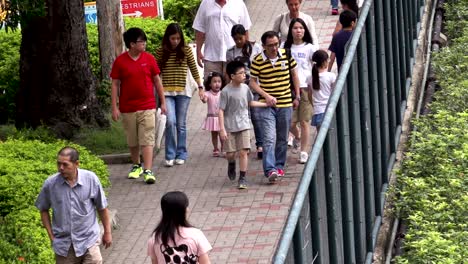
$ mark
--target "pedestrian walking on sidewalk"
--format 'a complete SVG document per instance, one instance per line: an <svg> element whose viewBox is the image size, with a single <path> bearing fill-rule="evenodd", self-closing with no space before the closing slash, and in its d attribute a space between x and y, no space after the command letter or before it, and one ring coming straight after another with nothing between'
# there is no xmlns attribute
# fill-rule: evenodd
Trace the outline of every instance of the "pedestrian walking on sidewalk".
<svg viewBox="0 0 468 264"><path fill-rule="evenodd" d="M291 122L292 108L298 106L300 100L299 79L296 70L297 64L293 57L288 57L284 49L279 49L280 43L279 37L277 33L273 31L267 31L262 35L261 39L263 46L263 52L257 55L252 62L250 85L256 92L260 94L260 102L266 102L269 107L263 108L260 111L261 123L263 131L263 166L264 174L270 183L274 183L278 177L284 176L284 167L286 162L287 150L287 140ZM295 95L293 98L292 89Z"/></svg>
<svg viewBox="0 0 468 264"><path fill-rule="evenodd" d="M130 28L123 35L124 41L128 51L117 57L113 64L112 70L110 75L112 79L111 97L112 113L113 120L117 121L121 115L133 164L128 176L129 179L138 179L142 174L147 185L155 183L155 176L152 170L153 156L153 150L155 142L155 132L156 108L155 87L160 101L160 106L162 114L166 114L166 106L165 102L164 91L159 74L160 70L154 57L149 53L145 51L147 38L143 30L139 28ZM140 160L140 148L143 159L143 167Z"/></svg>
<svg viewBox="0 0 468 264"><path fill-rule="evenodd" d="M202 231L190 225L187 219L189 200L185 193L178 191L173 191L165 194L161 199L161 203L162 217L159 223L148 240L147 245L147 254L151 257L152 264L173 263L190 263L209 264L210 260L208 254L212 247Z"/></svg>
<svg viewBox="0 0 468 264"><path fill-rule="evenodd" d="M324 116L328 102L333 90L335 85L336 77L335 73L327 71L328 67L328 61L329 57L327 52L323 50L319 50L314 53L312 60L314 61L313 65L312 74L307 80L308 88L309 92L308 95L309 99L314 105L314 113L311 124L313 126L317 128L317 134L323 121Z"/></svg>
<svg viewBox="0 0 468 264"><path fill-rule="evenodd" d="M359 4L358 6L357 0L340 0L343 10L344 11L348 10L353 11L358 17L359 13ZM338 20L336 24L335 28L333 32L333 36L339 32L343 27L339 20ZM332 1L336 1L338 0L334 0Z"/></svg>
<svg viewBox="0 0 468 264"><path fill-rule="evenodd" d="M231 35L235 43L226 53L226 60L228 64L231 61L239 61L243 62L245 66L246 74L245 82L248 86L250 79L250 72L251 62L255 56L261 52L262 50L261 46L257 43L248 41L247 38L247 32L241 24L238 24L233 27L231 31ZM259 109L255 107L251 107L249 108L256 141L257 157L258 159L262 159L263 155L262 142L262 131L260 125ZM258 102L259 95L253 90L251 90L254 96L254 100ZM229 76L225 77L229 79ZM225 71L225 75L227 75Z"/></svg>
<svg viewBox="0 0 468 264"><path fill-rule="evenodd" d="M107 249L112 243L111 226L105 194L98 178L93 172L87 170L79 169L79 154L77 150L71 147L64 147L58 152L57 159L58 172L50 177L45 181L34 205L40 210L42 223L45 228L50 239L55 254L56 264L80 263L99 264L103 262L99 246L101 242ZM103 225L104 231L101 241L97 214ZM52 222L50 215L50 209L52 209Z"/></svg>
<svg viewBox="0 0 468 264"><path fill-rule="evenodd" d="M235 155L237 151L239 155L239 171L238 189L247 189L247 184L246 173L248 166L248 154L250 150L250 127L249 107L266 107L266 103L255 101L252 93L249 88L245 83L246 70L244 64L239 61L228 62L226 71L232 81L225 86L221 93L219 116L220 126L220 136L224 143L224 149L226 152L226 156L228 163L228 176L231 181L234 181L236 177L236 168Z"/></svg>
<svg viewBox="0 0 468 264"><path fill-rule="evenodd" d="M294 136L294 147L293 152L299 153L298 157L299 163L303 164L307 162L308 156L310 140L310 125L309 125L313 112L313 106L311 102L308 98L308 93L306 79L310 77L312 69L312 56L318 47L312 44L312 39L305 23L301 18L296 18L291 20L288 36L284 46L286 50L290 49L290 53L297 63L297 70L300 86L300 99L298 107L293 111L292 118L292 122L290 131ZM300 131L297 127L298 123L300 126Z"/></svg>
<svg viewBox="0 0 468 264"><path fill-rule="evenodd" d="M205 78L211 72L223 72L226 62L226 50L234 45L234 41L231 39L230 34L232 27L237 24L242 24L247 31L247 41L248 39L248 31L251 26L251 22L246 5L243 0L203 0L200 5L193 23L193 28L195 31L197 54L197 61L199 66L204 68L204 74ZM202 45L204 47L202 53Z"/></svg>
<svg viewBox="0 0 468 264"><path fill-rule="evenodd" d="M172 23L167 26L162 42L162 46L156 49L156 58L161 70L161 77L164 90L167 112L167 117L165 133L165 166L171 167L175 164L180 165L184 164L188 156L186 143L187 135L186 121L187 119L187 113L193 92L191 86L187 82L188 69L198 85L198 94L200 99L203 99L204 94L201 80L191 47L186 45L182 30L177 23Z"/></svg>
<svg viewBox="0 0 468 264"><path fill-rule="evenodd" d="M205 80L205 87L206 91L202 100L203 103L207 103L207 115L203 124L203 129L211 132L211 138L213 147L212 157L219 157L223 148L223 144L220 137L219 110L220 93L221 89L225 86L225 82L222 74L218 72L211 72ZM220 143L220 145L217 144Z"/></svg>
<svg viewBox="0 0 468 264"><path fill-rule="evenodd" d="M348 42L352 35L357 18L357 15L353 11L349 10L344 10L340 15L339 20L343 27L338 33L333 36L329 49L331 52L330 61L328 67L328 69L330 72L336 59L338 71L339 73L346 51L346 46Z"/></svg>
<svg viewBox="0 0 468 264"><path fill-rule="evenodd" d="M275 19L272 30L278 33L280 37L281 42L285 42L289 31L289 26L292 19L296 18L300 18L304 20L310 32L312 39L312 44L317 46L318 49L319 45L319 40L316 33L314 21L311 16L304 13L300 11L302 0L285 0L289 11L281 14Z"/></svg>

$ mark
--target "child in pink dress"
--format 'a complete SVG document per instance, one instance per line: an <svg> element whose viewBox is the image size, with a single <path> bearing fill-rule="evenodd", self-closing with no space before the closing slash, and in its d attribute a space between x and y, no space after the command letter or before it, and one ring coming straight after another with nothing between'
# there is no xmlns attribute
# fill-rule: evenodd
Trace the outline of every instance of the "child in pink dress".
<svg viewBox="0 0 468 264"><path fill-rule="evenodd" d="M219 136L219 132L220 130L218 112L219 114L219 107L220 91L224 85L224 80L222 74L217 72L213 72L209 74L209 75L205 83L205 88L207 92L205 92L202 102L207 104L207 116L205 120L203 125L203 129L206 130L211 131L211 136L213 147L213 157L220 157L220 150L218 147L218 141L221 142L221 149L222 147L222 143Z"/></svg>

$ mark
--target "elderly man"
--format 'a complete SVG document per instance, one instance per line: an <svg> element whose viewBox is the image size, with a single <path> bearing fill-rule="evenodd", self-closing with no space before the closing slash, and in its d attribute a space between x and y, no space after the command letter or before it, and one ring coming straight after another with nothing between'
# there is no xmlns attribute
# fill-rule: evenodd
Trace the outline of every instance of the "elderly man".
<svg viewBox="0 0 468 264"><path fill-rule="evenodd" d="M271 31L266 31L261 38L264 50L253 59L251 67L251 77L249 85L261 96L260 101L266 102L269 107L259 109L260 120L263 131L263 164L264 174L268 179L270 183L274 183L278 177L284 176L284 168L286 161L288 132L291 124L292 108L298 106L300 99L299 80L296 70L297 62L283 49L279 49L280 41L278 33Z"/></svg>
<svg viewBox="0 0 468 264"><path fill-rule="evenodd" d="M99 247L100 242L99 235L100 231L96 215L96 208L104 228L102 242L106 248L112 244L111 226L107 206L107 201L104 192L97 176L93 172L77 168L79 164L79 154L77 150L71 147L64 147L59 152L57 158L58 172L47 179L44 184L35 204L40 211L42 223L46 229L56 256L56 263L84 263L95 264L102 263L102 258ZM52 223L49 211L52 207Z"/></svg>
<svg viewBox="0 0 468 264"><path fill-rule="evenodd" d="M202 61L204 65L204 76L208 76L208 72L215 72L223 73L223 68L226 61L226 51L235 44L231 37L231 30L234 25L238 24L242 24L247 31L247 40L248 38L248 31L251 25L251 21L247 9L243 0L203 0L197 12L193 25L196 32L197 64L203 68ZM204 51L201 50L204 43Z"/></svg>

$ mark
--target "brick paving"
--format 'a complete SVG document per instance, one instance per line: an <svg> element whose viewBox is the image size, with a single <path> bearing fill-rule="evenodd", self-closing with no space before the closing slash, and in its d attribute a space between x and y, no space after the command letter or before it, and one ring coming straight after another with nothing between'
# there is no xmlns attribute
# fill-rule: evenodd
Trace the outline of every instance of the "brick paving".
<svg viewBox="0 0 468 264"><path fill-rule="evenodd" d="M185 191L190 200L190 208L189 219L192 225L202 229L213 247L210 257L212 263L270 263L284 224L304 166L297 163L297 154L288 153L286 175L282 181L274 185L267 184L263 175L261 161L256 160L254 151L249 158L248 180L250 184L248 190L238 190L235 183L231 183L227 177L227 164L225 159L211 157L212 147L209 132L202 130L201 125L206 115L206 106L195 96L191 101L187 124L189 157L185 165L168 168L163 166L164 150L154 158L154 166L157 176L157 182L153 185L146 185L142 179L130 180L126 178L130 165L126 164L109 166L112 186L108 191L110 208L116 210L120 228L113 232L113 244L111 248L102 251L104 263L152 263L146 255L146 241L160 219L160 198L165 192L175 190ZM275 16L287 10L285 0L246 0L253 25L250 37L258 40L264 31L271 29ZM304 0L302 11L313 16L322 49L327 49L338 16L330 16L329 0Z"/></svg>

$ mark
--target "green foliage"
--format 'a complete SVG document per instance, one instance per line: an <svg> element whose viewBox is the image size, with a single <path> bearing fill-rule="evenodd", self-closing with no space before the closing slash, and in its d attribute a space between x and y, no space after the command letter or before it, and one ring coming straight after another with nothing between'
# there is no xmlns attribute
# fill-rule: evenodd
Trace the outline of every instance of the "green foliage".
<svg viewBox="0 0 468 264"><path fill-rule="evenodd" d="M447 0L445 4L445 16L446 20L445 27L446 33L449 39L454 39L462 35L464 30L468 27L468 0Z"/></svg>
<svg viewBox="0 0 468 264"><path fill-rule="evenodd" d="M7 32L4 30L0 30L0 107L0 123L6 123L9 121L14 120L15 112L15 97L20 85L19 68L19 61L20 57L19 53L21 41L21 35L19 31Z"/></svg>
<svg viewBox="0 0 468 264"><path fill-rule="evenodd" d="M407 153L402 167L401 174L398 178L397 189L401 199L396 204L399 215L407 223L408 228L404 243L405 254L397 258L397 263L463 263L468 257L466 250L468 246L468 225L467 221L468 209L468 109L467 105L468 99L467 93L468 87L468 57L466 53L468 46L468 31L464 26L460 28L455 27L459 20L460 10L447 10L448 16L452 19L446 23L453 25L449 27L449 34L458 34L451 42L451 46L443 49L440 53L435 55L432 62L436 73L437 79L442 89L434 94L434 101L430 106L432 114L422 117L414 123L417 130L411 134L411 151ZM468 1L464 0L464 5L455 8L464 8L465 15ZM454 1L450 1L450 6L455 7Z"/></svg>
<svg viewBox="0 0 468 264"><path fill-rule="evenodd" d="M194 38L194 32L192 28L192 25L197 12L199 6L202 0L187 0L183 1L175 0L165 0L163 2L164 14L165 18L173 20L178 21L181 26L187 35L192 39Z"/></svg>
<svg viewBox="0 0 468 264"><path fill-rule="evenodd" d="M78 149L80 153L80 164L82 168L94 171L104 187L111 185L108 178L109 173L103 161L93 155L83 147L62 141L56 141L52 143L46 143L35 140L24 140L10 139L0 144L0 263L19 263L23 262L36 263L52 263L54 258L49 239L41 223L39 212L33 205L45 179L56 172L56 154L64 145L70 145Z"/></svg>
<svg viewBox="0 0 468 264"><path fill-rule="evenodd" d="M75 137L72 141L76 143L85 147L90 150L94 153L99 155L103 154L118 153L123 153L128 152L128 145L127 147L125 132L122 126L122 123L120 122L111 121L111 125L109 129L83 128Z"/></svg>

